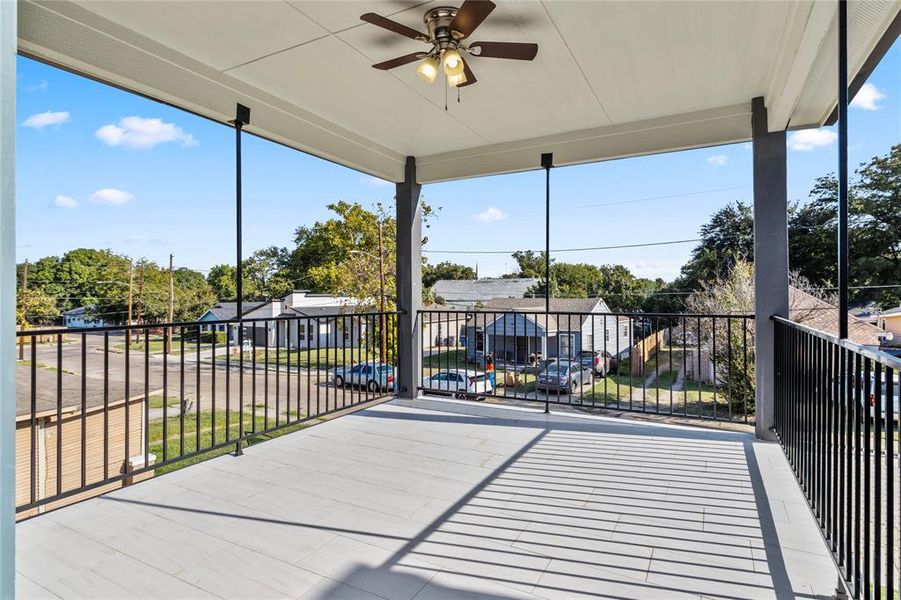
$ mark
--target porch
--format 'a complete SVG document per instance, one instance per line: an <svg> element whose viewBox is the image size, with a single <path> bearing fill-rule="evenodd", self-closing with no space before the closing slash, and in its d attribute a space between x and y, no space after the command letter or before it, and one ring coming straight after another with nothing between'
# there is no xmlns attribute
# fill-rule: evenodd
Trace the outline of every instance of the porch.
<svg viewBox="0 0 901 600"><path fill-rule="evenodd" d="M141 597L460 598L812 598L829 596L835 587L836 569L779 445L755 439L752 434L561 413L424 398L387 402L248 449L241 458L228 455L21 523L17 530L17 588L19 597Z"/></svg>

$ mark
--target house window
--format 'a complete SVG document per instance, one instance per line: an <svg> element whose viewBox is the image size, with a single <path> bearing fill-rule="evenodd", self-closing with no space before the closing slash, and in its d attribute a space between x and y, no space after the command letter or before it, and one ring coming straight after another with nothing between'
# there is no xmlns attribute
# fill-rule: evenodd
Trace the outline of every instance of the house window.
<svg viewBox="0 0 901 600"><path fill-rule="evenodd" d="M484 352L484 331L480 329L475 331L476 345L475 343L476 352Z"/></svg>
<svg viewBox="0 0 901 600"><path fill-rule="evenodd" d="M608 342L609 342L610 336L610 330L605 328L605 343Z"/></svg>
<svg viewBox="0 0 901 600"><path fill-rule="evenodd" d="M590 334L586 336L587 345L582 349L589 350L593 350L594 348L594 343L593 336L594 335Z"/></svg>
<svg viewBox="0 0 901 600"><path fill-rule="evenodd" d="M560 335L559 341L560 343L559 348L559 352L560 356L571 356L572 354L574 342L574 336L570 334Z"/></svg>
<svg viewBox="0 0 901 600"><path fill-rule="evenodd" d="M628 325L625 325L623 328L623 334L624 336L628 336L629 334L629 329Z"/></svg>

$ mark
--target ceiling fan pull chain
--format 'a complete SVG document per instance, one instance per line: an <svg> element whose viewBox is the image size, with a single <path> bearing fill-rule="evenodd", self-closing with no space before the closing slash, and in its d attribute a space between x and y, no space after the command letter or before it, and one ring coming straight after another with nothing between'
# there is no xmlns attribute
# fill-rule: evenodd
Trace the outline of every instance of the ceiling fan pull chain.
<svg viewBox="0 0 901 600"><path fill-rule="evenodd" d="M444 86L445 96L445 111L448 112L447 92L448 86Z"/></svg>
<svg viewBox="0 0 901 600"><path fill-rule="evenodd" d="M457 92L457 101L459 105L461 103L461 99L460 88L458 87L456 88Z"/></svg>

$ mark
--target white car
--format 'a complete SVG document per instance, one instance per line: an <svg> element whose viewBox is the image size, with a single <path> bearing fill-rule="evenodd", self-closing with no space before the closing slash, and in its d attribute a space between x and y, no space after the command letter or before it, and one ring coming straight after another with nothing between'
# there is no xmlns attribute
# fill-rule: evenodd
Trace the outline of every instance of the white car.
<svg viewBox="0 0 901 600"><path fill-rule="evenodd" d="M423 378L422 387L424 391L449 393L458 398L469 398L482 396L493 393L493 387L486 373L480 371L451 369L452 370L442 370Z"/></svg>

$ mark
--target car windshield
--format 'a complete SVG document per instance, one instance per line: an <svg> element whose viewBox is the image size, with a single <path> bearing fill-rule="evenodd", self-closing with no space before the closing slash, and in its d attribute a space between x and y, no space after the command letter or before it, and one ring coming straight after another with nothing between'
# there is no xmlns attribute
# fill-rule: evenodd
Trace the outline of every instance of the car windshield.
<svg viewBox="0 0 901 600"><path fill-rule="evenodd" d="M547 373L550 375L566 375L569 367L566 365L560 365L557 363L550 363L547 368Z"/></svg>

